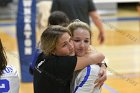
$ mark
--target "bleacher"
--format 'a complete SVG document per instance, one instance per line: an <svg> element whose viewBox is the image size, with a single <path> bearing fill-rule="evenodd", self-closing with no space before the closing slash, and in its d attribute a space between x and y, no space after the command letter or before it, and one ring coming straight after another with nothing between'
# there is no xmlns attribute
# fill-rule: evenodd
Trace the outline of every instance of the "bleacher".
<svg viewBox="0 0 140 93"><path fill-rule="evenodd" d="M15 19L16 18L17 6L18 0L0 0L0 20L7 19Z"/></svg>
<svg viewBox="0 0 140 93"><path fill-rule="evenodd" d="M99 11L100 14L115 14L117 11L117 4L119 3L123 3L136 2L140 2L139 0L92 0L94 1L98 11ZM18 0L0 0L0 20L3 19L15 19L16 17L17 10ZM36 0L37 2L41 1L45 1L52 2L52 0Z"/></svg>

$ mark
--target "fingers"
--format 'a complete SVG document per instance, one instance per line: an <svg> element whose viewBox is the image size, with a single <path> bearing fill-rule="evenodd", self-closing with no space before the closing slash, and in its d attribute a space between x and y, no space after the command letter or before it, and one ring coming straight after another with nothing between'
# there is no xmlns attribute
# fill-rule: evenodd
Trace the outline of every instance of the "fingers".
<svg viewBox="0 0 140 93"><path fill-rule="evenodd" d="M107 76L106 71L103 70L103 72L101 76L100 76L98 80L99 82L103 82L107 80Z"/></svg>
<svg viewBox="0 0 140 93"><path fill-rule="evenodd" d="M102 69L100 69L99 75L99 79L97 79L94 83L96 88L97 86L100 87L101 87L107 79L106 71L105 71Z"/></svg>
<svg viewBox="0 0 140 93"><path fill-rule="evenodd" d="M104 33L100 33L98 37L98 38L100 42L101 45L104 41L105 39Z"/></svg>
<svg viewBox="0 0 140 93"><path fill-rule="evenodd" d="M101 88L104 83L105 82L101 82L95 85L95 87L97 87Z"/></svg>
<svg viewBox="0 0 140 93"><path fill-rule="evenodd" d="M101 79L96 80L94 84L95 84L95 87L98 87L96 86L101 87L103 85L107 78L105 76L103 77L99 78Z"/></svg>
<svg viewBox="0 0 140 93"><path fill-rule="evenodd" d="M103 82L100 86L100 89L102 87L104 83Z"/></svg>
<svg viewBox="0 0 140 93"><path fill-rule="evenodd" d="M101 87L107 79L107 76L104 74L103 76L96 80L94 84L95 84L95 87L98 87L96 86Z"/></svg>
<svg viewBox="0 0 140 93"><path fill-rule="evenodd" d="M104 41L104 36L100 35L99 38L99 39L101 45Z"/></svg>
<svg viewBox="0 0 140 93"><path fill-rule="evenodd" d="M100 77L104 75L104 70L101 68L98 75Z"/></svg>

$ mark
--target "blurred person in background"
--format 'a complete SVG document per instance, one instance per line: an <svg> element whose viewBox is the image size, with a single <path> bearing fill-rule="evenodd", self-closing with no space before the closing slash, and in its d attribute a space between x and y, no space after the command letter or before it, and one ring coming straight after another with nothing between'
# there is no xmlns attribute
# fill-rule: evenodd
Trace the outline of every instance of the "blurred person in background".
<svg viewBox="0 0 140 93"><path fill-rule="evenodd" d="M137 9L140 16L140 1L137 6Z"/></svg>
<svg viewBox="0 0 140 93"><path fill-rule="evenodd" d="M88 23L86 24L90 24L90 21L89 16L90 16L92 20L95 24L99 30L99 33L98 38L100 42L101 45L104 42L105 38L105 33L102 22L101 23L100 17L97 12L94 4L93 0L75 0L77 1L73 0L53 0L51 10L51 12L56 11L62 11L67 14L67 15L71 21L77 19L78 19L82 21Z"/></svg>
<svg viewBox="0 0 140 93"><path fill-rule="evenodd" d="M48 24L47 25L48 18L50 14L49 10L50 6L49 8L49 3L48 2L44 0L45 1L41 1L37 2L37 18L38 22L37 26L39 31L44 31L45 28L46 30L46 28Z"/></svg>

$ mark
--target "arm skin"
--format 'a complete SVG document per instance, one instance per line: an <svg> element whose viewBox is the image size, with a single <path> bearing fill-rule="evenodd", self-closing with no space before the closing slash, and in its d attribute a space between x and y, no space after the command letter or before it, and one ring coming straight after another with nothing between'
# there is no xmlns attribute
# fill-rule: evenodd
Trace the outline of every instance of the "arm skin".
<svg viewBox="0 0 140 93"><path fill-rule="evenodd" d="M105 58L104 55L98 52L94 53L91 51L92 52L88 52L85 56L81 57L78 57L77 59L77 63L75 69L75 71L78 70L82 69L89 65L94 64L101 63L104 59Z"/></svg>
<svg viewBox="0 0 140 93"><path fill-rule="evenodd" d="M102 86L107 79L107 69L105 65L103 64L102 63L99 74L99 79L95 82L97 83L95 87L99 86L100 88Z"/></svg>
<svg viewBox="0 0 140 93"><path fill-rule="evenodd" d="M99 73L99 79L95 82L96 84L96 86L100 86L100 88L107 79L107 67L103 64L99 67L101 67ZM89 51L93 51L95 54L97 51L94 47L90 45L89 50ZM103 62L104 61L105 63L105 60L101 61Z"/></svg>
<svg viewBox="0 0 140 93"><path fill-rule="evenodd" d="M101 45L104 41L105 37L105 33L102 22L101 23L100 17L96 11L93 11L89 13L90 16L93 22L94 22L97 27L99 31L98 40L99 38L100 42Z"/></svg>

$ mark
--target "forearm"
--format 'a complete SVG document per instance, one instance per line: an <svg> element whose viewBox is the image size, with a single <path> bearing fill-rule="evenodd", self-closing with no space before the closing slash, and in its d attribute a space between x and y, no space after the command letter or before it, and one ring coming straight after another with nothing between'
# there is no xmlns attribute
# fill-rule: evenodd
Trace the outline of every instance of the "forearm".
<svg viewBox="0 0 140 93"><path fill-rule="evenodd" d="M78 57L77 60L77 62L75 70L83 69L84 68L89 65L94 64L101 63L104 59L105 58L104 55L98 52L99 53L96 53L92 54L94 53L88 54L86 54L86 55L82 57Z"/></svg>
<svg viewBox="0 0 140 93"><path fill-rule="evenodd" d="M91 55L91 60L92 62L90 62L90 64L97 64L97 63L101 63L104 60L105 56L102 53L96 52L96 53L94 53L93 55ZM94 61L94 62L93 62Z"/></svg>
<svg viewBox="0 0 140 93"><path fill-rule="evenodd" d="M92 20L95 24L99 30L101 32L99 33L104 33L104 28L101 20L99 15L98 15L96 11L92 12L90 14Z"/></svg>
<svg viewBox="0 0 140 93"><path fill-rule="evenodd" d="M94 46L90 45L89 50L88 48L88 52L91 52L95 54L96 52L98 54L99 53L95 48ZM103 59L102 62L99 62L101 68L101 63L105 62L104 61ZM103 56L104 56L104 55L103 54ZM97 62L97 64L98 64L98 63Z"/></svg>
<svg viewBox="0 0 140 93"><path fill-rule="evenodd" d="M104 30L103 25L100 19L98 18L94 20L94 22L96 26L100 32L100 33L104 33Z"/></svg>

